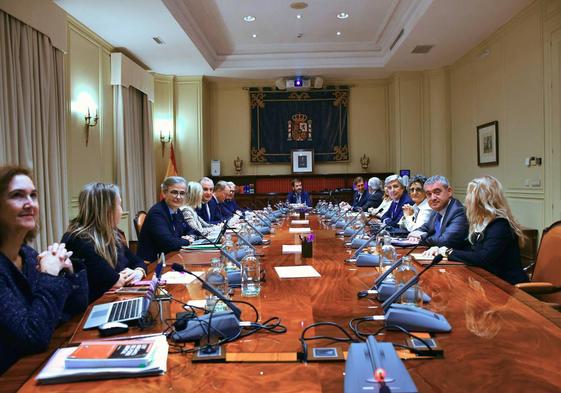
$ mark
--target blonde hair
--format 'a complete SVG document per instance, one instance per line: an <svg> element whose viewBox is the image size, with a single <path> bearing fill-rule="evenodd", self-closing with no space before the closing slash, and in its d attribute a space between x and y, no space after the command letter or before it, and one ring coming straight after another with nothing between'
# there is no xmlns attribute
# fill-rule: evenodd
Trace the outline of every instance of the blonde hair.
<svg viewBox="0 0 561 393"><path fill-rule="evenodd" d="M117 186L112 184L94 183L90 183L84 187L79 196L79 211L77 216L70 223L68 230L70 236L86 238L93 242L96 253L105 259L113 268L117 265L118 255L117 249L120 244L120 239L117 230L117 223L114 222L114 217L117 206L117 198L120 194Z"/></svg>
<svg viewBox="0 0 561 393"><path fill-rule="evenodd" d="M187 186L187 190L185 198L185 203L189 206L193 208L201 208L202 204L203 189L201 184L197 182L189 182Z"/></svg>
<svg viewBox="0 0 561 393"><path fill-rule="evenodd" d="M509 206L503 191L502 185L495 177L487 175L473 180L469 182L465 199L466 213L469 224L469 240L472 244L476 236L483 233L488 224L498 217L507 220L512 230L517 235L520 246L524 244L525 238L521 226L514 217Z"/></svg>

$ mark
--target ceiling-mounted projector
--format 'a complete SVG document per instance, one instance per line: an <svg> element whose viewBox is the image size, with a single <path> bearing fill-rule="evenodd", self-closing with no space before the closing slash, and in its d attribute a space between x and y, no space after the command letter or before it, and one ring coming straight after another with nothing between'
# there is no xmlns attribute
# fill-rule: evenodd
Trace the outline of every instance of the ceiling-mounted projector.
<svg viewBox="0 0 561 393"><path fill-rule="evenodd" d="M275 86L280 90L306 90L312 88L319 89L323 87L323 79L320 77L307 78L303 77L296 77L294 78L280 78L275 81Z"/></svg>

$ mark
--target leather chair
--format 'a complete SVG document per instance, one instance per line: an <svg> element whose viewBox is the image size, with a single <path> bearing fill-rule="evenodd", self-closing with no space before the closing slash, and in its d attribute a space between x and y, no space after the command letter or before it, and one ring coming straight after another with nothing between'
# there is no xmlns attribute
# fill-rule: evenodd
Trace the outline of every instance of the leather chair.
<svg viewBox="0 0 561 393"><path fill-rule="evenodd" d="M558 309L561 307L561 221L557 221L543 231L541 240L537 255L533 273L531 278L531 282L517 284L516 287L521 289L544 302L550 303Z"/></svg>
<svg viewBox="0 0 561 393"><path fill-rule="evenodd" d="M146 212L141 210L142 211L137 212L133 220L135 230L137 237L138 240L140 232L141 229L147 214Z"/></svg>

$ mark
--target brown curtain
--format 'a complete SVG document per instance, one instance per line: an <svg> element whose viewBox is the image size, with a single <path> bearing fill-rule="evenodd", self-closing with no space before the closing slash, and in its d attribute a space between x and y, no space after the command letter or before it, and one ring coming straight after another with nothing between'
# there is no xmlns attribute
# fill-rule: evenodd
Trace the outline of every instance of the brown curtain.
<svg viewBox="0 0 561 393"><path fill-rule="evenodd" d="M67 210L68 206L66 176L66 136L63 53L51 45L50 38L0 10L0 165L18 164L32 169L39 194L40 212L40 230L35 246L40 251L53 242L60 240L68 221Z"/></svg>

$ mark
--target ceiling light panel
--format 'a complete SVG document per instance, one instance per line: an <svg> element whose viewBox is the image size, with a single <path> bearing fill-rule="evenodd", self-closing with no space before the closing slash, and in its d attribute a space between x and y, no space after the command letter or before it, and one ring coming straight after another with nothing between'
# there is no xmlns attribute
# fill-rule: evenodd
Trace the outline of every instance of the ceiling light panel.
<svg viewBox="0 0 561 393"><path fill-rule="evenodd" d="M252 22L256 20L256 17L252 15L247 15L243 17L243 19L244 21L250 23L248 22Z"/></svg>
<svg viewBox="0 0 561 393"><path fill-rule="evenodd" d="M341 13L337 14L337 18L340 19L347 19L349 16L349 14L345 12L339 12Z"/></svg>

